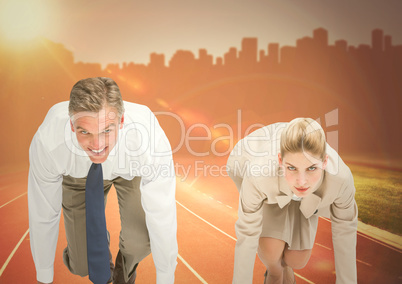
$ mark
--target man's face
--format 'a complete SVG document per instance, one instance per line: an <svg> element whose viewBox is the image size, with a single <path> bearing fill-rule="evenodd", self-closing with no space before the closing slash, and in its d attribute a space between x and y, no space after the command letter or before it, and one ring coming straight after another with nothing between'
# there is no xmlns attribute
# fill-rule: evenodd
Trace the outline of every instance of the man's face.
<svg viewBox="0 0 402 284"><path fill-rule="evenodd" d="M295 195L299 197L305 197L316 191L320 184L320 181L327 163L328 157L325 157L324 161L318 158L314 157L311 153L305 152L300 152L298 153L286 153L282 159L281 155L279 153L279 161L284 170L286 180L290 188Z"/></svg>
<svg viewBox="0 0 402 284"><path fill-rule="evenodd" d="M106 106L99 113L89 112L78 112L72 117L70 122L72 131L76 133L77 140L81 148L86 152L93 163L103 163L107 158L110 152L116 144L118 135L118 130L122 128L124 120L124 115L119 119L117 111L115 108Z"/></svg>

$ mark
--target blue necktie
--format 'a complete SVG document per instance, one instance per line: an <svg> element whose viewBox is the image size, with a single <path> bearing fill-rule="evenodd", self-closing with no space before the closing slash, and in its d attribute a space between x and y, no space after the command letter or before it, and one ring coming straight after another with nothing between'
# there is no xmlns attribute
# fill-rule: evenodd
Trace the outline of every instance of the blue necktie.
<svg viewBox="0 0 402 284"><path fill-rule="evenodd" d="M90 168L86 182L85 198L86 208L86 225L87 247L88 268L89 278L94 284L106 284L110 277L110 273L109 252L106 227L104 199L103 174L101 164L97 164L93 163Z"/></svg>

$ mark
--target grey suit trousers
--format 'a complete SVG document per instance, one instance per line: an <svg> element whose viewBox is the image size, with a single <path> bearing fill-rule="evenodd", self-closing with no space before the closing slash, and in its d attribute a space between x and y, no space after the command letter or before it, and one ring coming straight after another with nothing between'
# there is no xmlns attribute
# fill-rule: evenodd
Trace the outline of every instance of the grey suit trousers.
<svg viewBox="0 0 402 284"><path fill-rule="evenodd" d="M123 265L124 277L127 282L137 264L151 252L148 232L145 221L145 214L141 204L140 177L136 177L132 180L126 180L119 177L113 180L104 180L104 191L105 205L106 207L107 196L113 184L116 189L118 200L121 224L121 229L119 239L119 248L123 258ZM67 242L67 246L63 253L63 260L65 264L72 273L77 275L84 276L88 275L86 235L85 198L85 188L86 178L74 178L70 176L64 176L62 185L63 189L63 212Z"/></svg>

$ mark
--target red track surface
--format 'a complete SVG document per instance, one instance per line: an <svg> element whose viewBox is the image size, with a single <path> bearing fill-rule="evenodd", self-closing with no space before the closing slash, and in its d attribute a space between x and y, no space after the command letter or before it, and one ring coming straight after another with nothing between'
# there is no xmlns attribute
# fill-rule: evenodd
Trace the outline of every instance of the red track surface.
<svg viewBox="0 0 402 284"><path fill-rule="evenodd" d="M235 240L234 224L237 218L238 195L233 183L226 177L206 177L190 177L184 181L178 180L176 197L177 201L179 256L175 283L231 283L233 264ZM27 171L0 175L0 223L2 230L0 237L0 283L35 283L35 270L29 246L29 234L23 237L28 230L27 187ZM402 283L401 265L402 261L402 251L359 233L358 238L357 257L358 279L359 283ZM295 271L297 283L335 283L335 274L330 224L327 219L320 219L316 242L310 261L304 269ZM66 245L63 218L60 223L60 232L55 261L55 274L54 283L90 283L88 279L73 275L67 270L62 261L62 251ZM111 190L106 211L108 228L111 235L111 249L114 256L117 254L120 223L115 191ZM155 283L156 277L151 255L139 264L137 283ZM262 283L265 269L257 257L254 273L254 283Z"/></svg>

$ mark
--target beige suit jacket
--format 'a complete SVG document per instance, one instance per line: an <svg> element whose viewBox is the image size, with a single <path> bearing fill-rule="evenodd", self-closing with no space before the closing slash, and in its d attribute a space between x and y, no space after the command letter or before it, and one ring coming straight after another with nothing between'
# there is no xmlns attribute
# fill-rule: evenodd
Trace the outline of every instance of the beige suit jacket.
<svg viewBox="0 0 402 284"><path fill-rule="evenodd" d="M257 130L238 142L230 154L227 164L228 173L237 186L240 194L238 214L238 219L235 226L237 239L235 251L235 257L233 283L243 284L252 283L254 263L263 221L262 214L263 203L276 204L282 209L291 199L293 194L279 169L278 154L280 150L279 142L282 130L286 127L287 123L276 123ZM315 213L331 219L333 245L335 258L336 278L336 284L357 283L356 262L356 238L358 209L354 198L355 192L354 181L350 170L335 151L327 143L328 164L322 177L321 184L315 192L301 201L300 210L307 219Z"/></svg>

